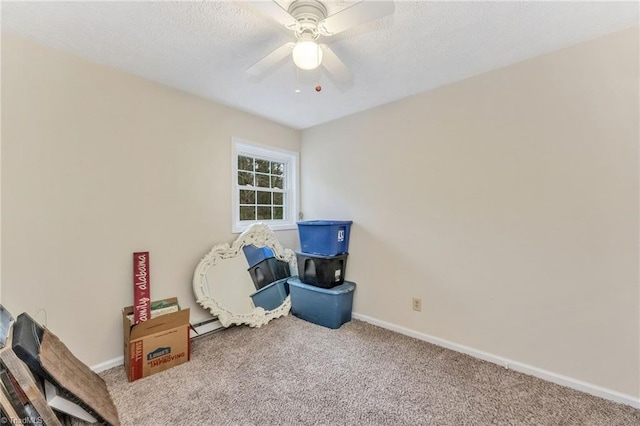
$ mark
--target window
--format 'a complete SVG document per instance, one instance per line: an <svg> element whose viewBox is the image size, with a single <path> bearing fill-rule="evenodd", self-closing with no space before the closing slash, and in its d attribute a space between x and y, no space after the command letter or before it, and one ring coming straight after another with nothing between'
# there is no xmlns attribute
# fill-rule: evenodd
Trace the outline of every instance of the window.
<svg viewBox="0 0 640 426"><path fill-rule="evenodd" d="M298 153L251 144L241 140L233 139L233 186L232 202L233 208L233 232L242 232L251 224L257 222L263 222L275 230L296 229L297 203L297 171Z"/></svg>

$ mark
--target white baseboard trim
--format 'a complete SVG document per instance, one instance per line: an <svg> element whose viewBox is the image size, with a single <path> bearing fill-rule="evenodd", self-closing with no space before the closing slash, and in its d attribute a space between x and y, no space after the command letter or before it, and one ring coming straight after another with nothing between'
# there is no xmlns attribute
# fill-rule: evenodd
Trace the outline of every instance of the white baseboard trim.
<svg viewBox="0 0 640 426"><path fill-rule="evenodd" d="M94 372L99 373L115 367L117 367L124 364L124 356L120 356L115 358L114 358L90 367Z"/></svg>
<svg viewBox="0 0 640 426"><path fill-rule="evenodd" d="M489 353L433 336L364 315L353 312L352 318L359 320L405 335L421 340L486 361L529 375L563 386L616 402L631 406L635 408L640 408L640 399L631 395L625 394L572 378Z"/></svg>
<svg viewBox="0 0 640 426"><path fill-rule="evenodd" d="M190 339L197 337L201 337L210 333L217 330L224 328L221 323L217 320L209 321L205 321L197 324L193 324L190 330Z"/></svg>

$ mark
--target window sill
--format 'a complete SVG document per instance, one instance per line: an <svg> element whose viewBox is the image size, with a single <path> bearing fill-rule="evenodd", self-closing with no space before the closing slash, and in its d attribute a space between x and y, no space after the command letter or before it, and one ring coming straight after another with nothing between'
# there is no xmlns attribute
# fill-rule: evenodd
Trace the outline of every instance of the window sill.
<svg viewBox="0 0 640 426"><path fill-rule="evenodd" d="M245 224L239 224L237 223L233 225L232 229L232 233L237 234L244 232L248 228L255 223L263 223L268 226L271 230L276 231L293 230L297 230L297 224L288 222L289 223L271 223L267 221L262 222L258 221L254 222L250 222Z"/></svg>

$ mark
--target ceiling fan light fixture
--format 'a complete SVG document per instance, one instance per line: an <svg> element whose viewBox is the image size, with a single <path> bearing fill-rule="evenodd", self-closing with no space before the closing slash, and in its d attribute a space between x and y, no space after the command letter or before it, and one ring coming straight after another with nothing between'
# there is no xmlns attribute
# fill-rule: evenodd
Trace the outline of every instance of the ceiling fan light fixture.
<svg viewBox="0 0 640 426"><path fill-rule="evenodd" d="M293 61L298 68L305 70L312 70L318 67L322 61L322 50L318 44L314 41L306 40L300 40L295 46L292 53Z"/></svg>

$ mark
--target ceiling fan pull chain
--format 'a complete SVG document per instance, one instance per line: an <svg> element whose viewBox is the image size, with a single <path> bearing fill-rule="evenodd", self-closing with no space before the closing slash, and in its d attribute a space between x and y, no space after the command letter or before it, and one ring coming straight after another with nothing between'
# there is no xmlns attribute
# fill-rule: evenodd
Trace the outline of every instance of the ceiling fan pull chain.
<svg viewBox="0 0 640 426"><path fill-rule="evenodd" d="M296 77L296 87L294 90L295 93L298 94L301 92L300 87L300 71L298 67L294 64L295 73Z"/></svg>
<svg viewBox="0 0 640 426"><path fill-rule="evenodd" d="M315 87L315 91L319 93L322 89L322 87L320 83L320 69L319 67L315 69L317 84Z"/></svg>

